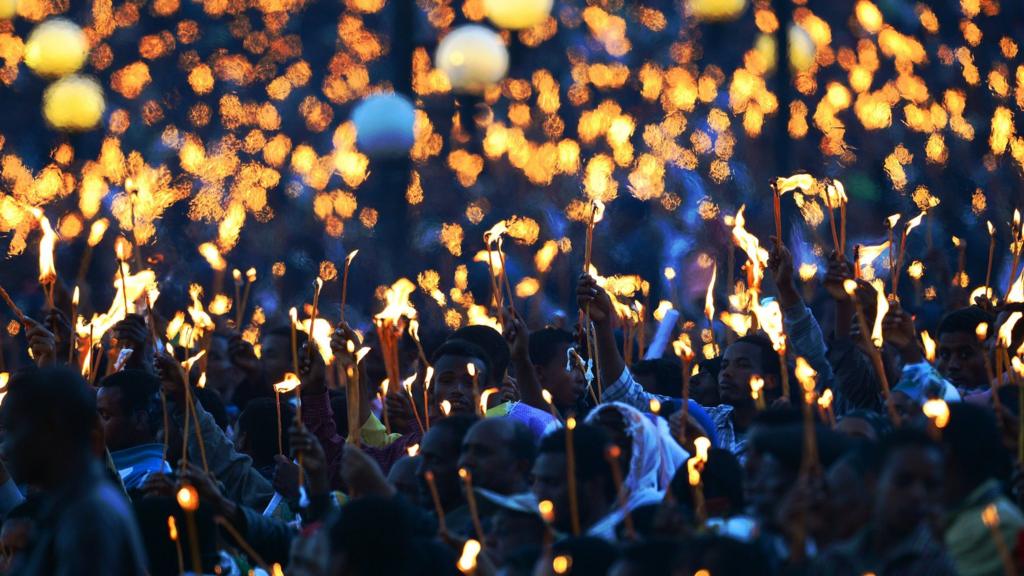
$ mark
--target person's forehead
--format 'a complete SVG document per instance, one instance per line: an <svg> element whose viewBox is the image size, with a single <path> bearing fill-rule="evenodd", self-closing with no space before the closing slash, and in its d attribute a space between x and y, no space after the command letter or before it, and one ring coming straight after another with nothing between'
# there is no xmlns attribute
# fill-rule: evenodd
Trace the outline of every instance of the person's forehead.
<svg viewBox="0 0 1024 576"><path fill-rule="evenodd" d="M476 366L478 370L482 370L484 367L483 361L478 358L462 355L450 354L446 354L437 359L434 366L435 372L466 372L466 368L467 364L472 363Z"/></svg>
<svg viewBox="0 0 1024 576"><path fill-rule="evenodd" d="M443 428L431 428L425 435L421 443L421 454L442 455L454 449L457 450L458 446L453 446L454 442L451 434Z"/></svg>
<svg viewBox="0 0 1024 576"><path fill-rule="evenodd" d="M116 387L102 387L97 389L96 394L96 398L97 404L101 403L116 402L120 399L122 393L120 389Z"/></svg>
<svg viewBox="0 0 1024 576"><path fill-rule="evenodd" d="M761 352L760 348L753 344L746 342L736 342L727 348L724 355L727 359L735 361L741 359L745 359L752 362L760 362Z"/></svg>
<svg viewBox="0 0 1024 576"><path fill-rule="evenodd" d="M960 347L976 347L979 343L976 335L963 332L944 332L939 338L939 345L943 347L955 348Z"/></svg>

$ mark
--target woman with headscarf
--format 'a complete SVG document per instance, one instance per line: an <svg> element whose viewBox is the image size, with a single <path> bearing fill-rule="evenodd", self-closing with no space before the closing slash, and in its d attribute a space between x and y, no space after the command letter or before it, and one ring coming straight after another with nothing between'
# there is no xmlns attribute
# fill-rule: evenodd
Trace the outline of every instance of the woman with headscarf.
<svg viewBox="0 0 1024 576"><path fill-rule="evenodd" d="M644 413L625 404L614 402L599 405L586 417L586 423L600 427L608 434L610 441L620 449L619 463L624 463L622 492L619 499L626 505L618 508L607 517L591 528L590 534L601 536L614 535L615 527L627 513L643 505L661 502L677 469L685 464L690 455L673 438L665 420L654 415Z"/></svg>

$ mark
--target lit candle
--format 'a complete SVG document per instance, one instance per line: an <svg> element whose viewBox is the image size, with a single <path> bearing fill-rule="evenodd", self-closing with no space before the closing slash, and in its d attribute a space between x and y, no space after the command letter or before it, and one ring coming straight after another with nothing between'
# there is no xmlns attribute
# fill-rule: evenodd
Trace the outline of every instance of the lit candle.
<svg viewBox="0 0 1024 576"><path fill-rule="evenodd" d="M466 493L467 502L469 509L474 530L477 537L482 543L484 535L478 512L477 504L473 487L471 473L465 468L460 468L458 472L459 476L463 481Z"/></svg>
<svg viewBox="0 0 1024 576"><path fill-rule="evenodd" d="M566 432L565 436L566 446L566 464L569 502L571 519L572 536L579 536L581 532L578 501L575 458L574 449L573 432L576 427L576 420L573 416L566 419Z"/></svg>
<svg viewBox="0 0 1024 576"><path fill-rule="evenodd" d="M424 478L428 486L438 520L438 534L446 534L447 530L445 520L445 514L441 502L435 479L433 472L428 470L424 472Z"/></svg>
<svg viewBox="0 0 1024 576"><path fill-rule="evenodd" d="M890 390L888 380L879 350L875 347L862 305L856 294L857 288L857 282L848 278L843 284L844 290L851 299L854 305L861 335L864 339L877 376L879 380L890 418L894 426L899 427L900 419L890 398Z"/></svg>
<svg viewBox="0 0 1024 576"><path fill-rule="evenodd" d="M345 311L347 299L347 292L349 273L351 263L360 250L355 250L346 257L343 273L340 319L343 324L345 320Z"/></svg>
<svg viewBox="0 0 1024 576"><path fill-rule="evenodd" d="M616 445L610 445L606 451L606 459L610 467L612 474L617 496L618 504L624 515L623 521L627 540L634 540L636 537L635 530L630 512L627 506L627 496L623 488L623 484L622 471L620 467L621 449Z"/></svg>
<svg viewBox="0 0 1024 576"><path fill-rule="evenodd" d="M190 550L194 574L203 574L196 524L194 514L198 507L199 503L199 497L195 488L189 485L184 485L178 491L176 495L177 502L181 508L185 513L188 533Z"/></svg>

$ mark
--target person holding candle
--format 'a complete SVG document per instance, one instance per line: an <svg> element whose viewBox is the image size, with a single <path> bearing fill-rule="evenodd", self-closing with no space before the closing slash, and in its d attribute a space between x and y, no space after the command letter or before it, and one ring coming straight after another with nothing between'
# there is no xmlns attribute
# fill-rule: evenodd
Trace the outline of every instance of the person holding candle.
<svg viewBox="0 0 1024 576"><path fill-rule="evenodd" d="M983 521L982 512L991 505L998 511L999 522L998 530L1013 556L1017 556L1018 536L1024 528L1024 513L1004 494L1003 487L1009 482L1011 466L1010 458L1001 441L995 419L988 409L964 403L949 404L950 417L947 425L942 431L940 442L946 454L944 474L944 499L946 507L945 538L946 547L956 566L957 573L966 576L1003 573L1003 563L990 529Z"/></svg>
<svg viewBox="0 0 1024 576"><path fill-rule="evenodd" d="M715 445L741 454L745 445L745 434L757 411L749 386L750 377L756 373L764 378L766 391L774 401L780 394L780 365L778 356L767 338L759 335L748 335L739 339L724 351L718 382L721 402L719 406L706 408L706 412L713 424ZM651 400L656 400L659 406L679 406L682 402L673 398L649 393L636 381L619 352L614 335L614 317L609 296L590 275L583 275L577 288L577 300L580 307L589 306L592 320L595 324L601 364L602 380L607 383L602 398L603 402L621 402L644 412L650 411ZM705 409L690 398L688 420L696 427L700 427ZM682 410L675 412L674 418L681 418Z"/></svg>
<svg viewBox="0 0 1024 576"><path fill-rule="evenodd" d="M224 485L226 497L256 509L263 509L271 499L274 491L270 481L263 477L255 467L250 457L237 451L233 442L219 426L197 398L193 397L194 412L201 434L189 433L187 453L198 458L205 450L210 473ZM174 359L164 354L158 354L155 360L156 372L161 381L168 403L172 424L179 429L183 427L186 417L192 418L185 409L186 395L184 386L192 386L184 381L184 372ZM204 445L202 450L199 445L200 434Z"/></svg>
<svg viewBox="0 0 1024 576"><path fill-rule="evenodd" d="M523 402L535 408L546 411L550 410L541 393L545 390L550 393L556 410L563 417L571 412L584 416L588 406L586 376L577 364L569 360L575 341L571 332L559 328L547 327L531 333L522 318L509 316L505 337L509 342L516 380Z"/></svg>
<svg viewBox="0 0 1024 576"><path fill-rule="evenodd" d="M136 522L122 493L106 479L92 443L95 428L96 404L87 384L77 372L64 368L47 368L15 375L9 382L2 412L4 430L3 451L12 474L20 482L35 486L41 504L34 518L34 530L29 546L14 562L10 573L32 576L81 573L134 576L146 572L145 553Z"/></svg>
<svg viewBox="0 0 1024 576"><path fill-rule="evenodd" d="M936 367L941 375L962 391L971 391L988 388L989 384L984 357L990 352L985 342L979 342L977 335L977 326L986 322L990 328L995 326L995 318L989 313L978 307L971 306L953 311L944 316L939 325L937 335L938 346L936 358ZM988 335L994 339L996 330L990 329Z"/></svg>
<svg viewBox="0 0 1024 576"><path fill-rule="evenodd" d="M422 480L420 502L434 502L434 496L425 475L432 474L433 482L437 494L436 503L443 512L448 531L454 534L468 536L474 532L468 507L462 492L462 485L458 473L459 467L458 462L461 446L469 430L478 420L471 415L458 414L437 421L423 437L419 453L420 459L416 475Z"/></svg>
<svg viewBox="0 0 1024 576"><path fill-rule="evenodd" d="M959 574L933 530L941 505L943 455L940 448L921 431L901 431L886 439L879 448L880 467L871 519L867 527L852 538L818 557L811 568L810 574L836 576L858 576L868 573L882 574L901 573L950 575Z"/></svg>
<svg viewBox="0 0 1024 576"><path fill-rule="evenodd" d="M152 373L139 370L124 370L106 377L100 381L96 396L97 409L106 445L125 487L131 494L140 489L150 473L159 472L167 474L171 472L170 466L164 459L164 446L157 436L161 426L162 413L159 397L160 381Z"/></svg>
<svg viewBox="0 0 1024 576"><path fill-rule="evenodd" d="M467 470L471 475L474 487L503 495L519 494L529 489L529 473L532 468L536 454L535 438L525 424L509 418L491 418L476 422L467 432L462 442L458 463L458 467Z"/></svg>
<svg viewBox="0 0 1024 576"><path fill-rule="evenodd" d="M573 431L573 451L571 457L567 454L565 429L561 428L544 437L540 444L538 455L533 468L533 482L532 491L538 502L551 501L554 507L553 528L560 533L570 533L573 521L570 511L569 482L575 481L579 507L579 525L584 533L611 540L615 539L615 528L624 515L616 508L617 496L612 472L605 458L605 451L610 443L607 436L601 429L587 424L579 424ZM576 475L574 479L569 479L567 473L569 457L574 458Z"/></svg>

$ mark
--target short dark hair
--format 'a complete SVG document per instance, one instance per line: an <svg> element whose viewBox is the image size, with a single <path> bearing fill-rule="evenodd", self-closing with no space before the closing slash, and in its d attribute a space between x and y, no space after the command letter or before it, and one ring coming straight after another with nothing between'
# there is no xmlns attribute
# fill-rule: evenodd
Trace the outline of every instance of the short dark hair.
<svg viewBox="0 0 1024 576"><path fill-rule="evenodd" d="M950 417L947 426L942 430L941 443L970 487L976 486L990 479L1009 480L1012 468L1010 457L1002 442L993 413L989 410L981 407L960 402L949 404Z"/></svg>
<svg viewBox="0 0 1024 576"><path fill-rule="evenodd" d="M278 447L277 428L277 407L275 398L260 397L252 399L245 407L240 414L237 421L237 429L239 433L245 433L250 445L251 455L258 466L264 466L272 463ZM281 406L281 419L282 423L281 440L283 452L287 455L290 451L289 437L287 429L294 416L294 412L290 404L282 397Z"/></svg>
<svg viewBox="0 0 1024 576"><path fill-rule="evenodd" d="M761 355L760 362L763 374L761 376L773 376L777 378L781 378L781 365L779 355L775 350L770 339L764 335L758 334L748 334L736 340L735 343L743 343L752 345L758 347Z"/></svg>
<svg viewBox="0 0 1024 576"><path fill-rule="evenodd" d="M449 340L460 340L473 343L484 350L490 361L490 367L494 373L494 377L498 382L503 377L509 365L511 359L509 346L506 340L498 331L491 327L482 325L472 325L460 328L452 334Z"/></svg>
<svg viewBox="0 0 1024 576"><path fill-rule="evenodd" d="M990 335L994 334L994 328L995 316L976 306L970 306L955 310L945 315L940 322L937 331L937 337L941 337L945 333L967 333L975 336L977 327L982 323L988 323L990 328L989 333Z"/></svg>
<svg viewBox="0 0 1024 576"><path fill-rule="evenodd" d="M940 445L921 429L904 427L889 434L878 444L878 469L885 467L894 453L905 448L921 448L941 450Z"/></svg>
<svg viewBox="0 0 1024 576"><path fill-rule="evenodd" d="M471 342L458 339L451 339L446 341L435 351L431 360L432 364L436 364L443 356L459 356L473 358L480 360L484 365L487 379L494 379L493 361L483 348Z"/></svg>
<svg viewBox="0 0 1024 576"><path fill-rule="evenodd" d="M639 376L649 375L653 376L655 382L652 392L670 397L680 397L682 388L682 375L680 362L675 358L656 358L658 359L643 360L634 364L630 369L633 374Z"/></svg>
<svg viewBox="0 0 1024 576"><path fill-rule="evenodd" d="M718 499L724 499L729 502L730 510L734 512L742 511L744 504L743 471L738 459L728 450L713 448L709 452L707 461L701 474L704 488L704 495L707 500ZM677 501L692 506L692 491L689 483L688 470L686 466L681 466L677 471L670 484L670 490Z"/></svg>
<svg viewBox="0 0 1024 576"><path fill-rule="evenodd" d="M575 341L571 332L553 327L546 327L540 330L531 333L529 337L529 356L532 364L538 366L546 366L553 361L566 362L565 358L558 358L560 345L573 345Z"/></svg>
<svg viewBox="0 0 1024 576"><path fill-rule="evenodd" d="M105 389L119 389L121 394L121 409L126 414L133 414L137 412L144 412L151 431L154 433L162 427L162 409L159 398L161 382L154 374L143 370L133 369L126 369L109 375L100 380L98 387Z"/></svg>
<svg viewBox="0 0 1024 576"><path fill-rule="evenodd" d="M580 423L573 431L575 465L577 481L587 481L595 479L604 479L610 499L614 497L615 491L614 480L611 467L606 459L606 450L610 444L610 440L604 431L596 426ZM547 453L556 454L564 454L566 450L566 428L559 428L542 439L537 456Z"/></svg>
<svg viewBox="0 0 1024 576"><path fill-rule="evenodd" d="M18 414L23 418L32 420L46 432L40 441L48 445L54 440L83 448L88 446L96 421L96 404L94 391L76 370L65 367L49 367L40 369L32 369L14 374L8 384L6 397L2 407L5 421L10 422L11 415Z"/></svg>

